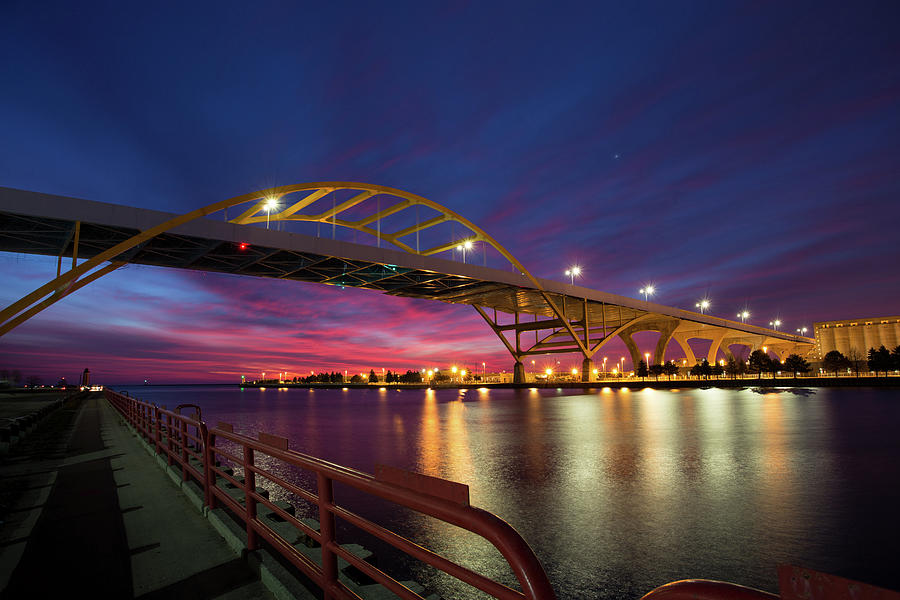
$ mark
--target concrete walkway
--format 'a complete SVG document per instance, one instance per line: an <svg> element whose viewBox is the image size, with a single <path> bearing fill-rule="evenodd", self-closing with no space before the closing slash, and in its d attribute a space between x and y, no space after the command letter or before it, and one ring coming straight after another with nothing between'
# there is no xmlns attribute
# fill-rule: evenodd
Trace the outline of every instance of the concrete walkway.
<svg viewBox="0 0 900 600"><path fill-rule="evenodd" d="M56 437L38 445L39 450L10 456L0 468L0 484L16 492L13 505L4 507L5 520L0 527L0 592L1 598L64 597L80 591L94 597L127 598L269 598L269 592L259 581L254 571L229 547L148 454L100 394L76 403L72 402L59 411L69 411L70 424L54 432ZM40 430L31 434L40 439Z"/></svg>

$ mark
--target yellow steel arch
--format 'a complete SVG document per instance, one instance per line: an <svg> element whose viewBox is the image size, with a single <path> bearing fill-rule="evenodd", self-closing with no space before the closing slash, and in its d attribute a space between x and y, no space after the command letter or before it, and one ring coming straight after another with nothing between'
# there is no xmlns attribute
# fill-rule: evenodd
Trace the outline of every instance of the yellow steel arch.
<svg viewBox="0 0 900 600"><path fill-rule="evenodd" d="M298 184L261 190L218 202L171 219L135 235L77 265L77 255L73 257L73 267L0 312L0 337L4 334L73 291L109 272L123 263L118 263L99 269L83 280L76 287L75 282L107 261L111 261L124 252L159 235L188 222L237 206L251 204L239 216L229 221L236 224L251 224L272 221L300 221L326 223L354 229L385 240L407 252L423 255L431 255L453 249L461 240L457 240L424 250L414 249L400 239L451 220L460 223L472 233L464 239L489 244L515 267L540 293L587 357L589 350L579 338L558 306L535 277L506 249L485 231L461 215L424 197L394 188L356 182L331 181ZM395 231L385 232L380 229L381 219L418 205L429 207L440 214L424 222ZM397 199L388 206L357 220L340 219L338 215L377 195L384 195ZM352 190L357 192L353 197L338 204L334 202L331 209L311 215L303 212L317 201L339 190ZM302 192L310 192L306 196L291 201L282 208L277 205L283 198Z"/></svg>

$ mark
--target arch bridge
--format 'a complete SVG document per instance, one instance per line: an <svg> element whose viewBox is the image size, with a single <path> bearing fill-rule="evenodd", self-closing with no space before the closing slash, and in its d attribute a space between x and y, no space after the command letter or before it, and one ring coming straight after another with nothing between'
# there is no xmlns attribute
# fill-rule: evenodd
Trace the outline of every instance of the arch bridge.
<svg viewBox="0 0 900 600"><path fill-rule="evenodd" d="M504 344L514 360L514 382L525 382L524 358L535 355L579 352L583 357L581 380L591 381L594 356L615 337L623 339L635 366L642 356L632 336L641 331L660 333L650 363L660 364L671 341L677 342L691 366L700 358L715 362L719 351L730 357L734 345L756 349L765 347L783 359L790 353L809 354L815 343L810 338L560 282L534 277L514 256L485 231L459 214L423 197L389 187L350 182L317 182L263 190L224 200L182 215L0 187L0 251L58 256L56 277L0 312L0 336L92 281L129 263L293 280L376 290L392 295L471 305ZM364 235L373 245L338 239L337 229ZM705 358L696 356L689 342L694 339L710 341ZM466 249L481 250L484 266L466 263ZM298 224L317 227L317 235L279 229ZM509 268L487 267L487 256Z"/></svg>

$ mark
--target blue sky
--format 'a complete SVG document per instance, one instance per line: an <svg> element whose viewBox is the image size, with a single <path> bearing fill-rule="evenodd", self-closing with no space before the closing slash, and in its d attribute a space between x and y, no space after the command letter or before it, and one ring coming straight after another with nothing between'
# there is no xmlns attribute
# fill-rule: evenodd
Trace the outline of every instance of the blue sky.
<svg viewBox="0 0 900 600"><path fill-rule="evenodd" d="M899 9L894 2L691 3L253 3L133 5L6 2L0 10L0 65L1 185L180 213L257 189L306 181L349 180L390 186L417 193L459 212L491 233L537 276L562 279L566 266L579 263L588 287L633 296L647 281L656 284L658 302L688 308L708 293L714 314L729 317L747 305L757 324L779 317L790 329L829 319L897 314L900 135L900 45L895 30ZM88 366L107 381L221 381L254 371L360 370L487 362L496 369L511 369L511 358L471 308L378 297L369 292L132 267L116 272L49 309L0 340L0 365L54 380ZM0 302L10 303L53 276L55 261L3 253L0 257Z"/></svg>

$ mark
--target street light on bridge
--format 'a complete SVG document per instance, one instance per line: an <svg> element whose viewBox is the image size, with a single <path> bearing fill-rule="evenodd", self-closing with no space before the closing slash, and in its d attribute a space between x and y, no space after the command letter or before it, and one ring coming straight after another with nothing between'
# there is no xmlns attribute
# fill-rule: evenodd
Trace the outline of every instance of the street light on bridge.
<svg viewBox="0 0 900 600"><path fill-rule="evenodd" d="M648 297L654 294L655 290L654 285L649 285L639 289L639 293L644 295L645 301L648 301Z"/></svg>
<svg viewBox="0 0 900 600"><path fill-rule="evenodd" d="M746 309L736 315L741 319L742 324L743 324L750 315L749 311L746 310Z"/></svg>
<svg viewBox="0 0 900 600"><path fill-rule="evenodd" d="M264 206L267 214L267 229L269 229L269 225L270 215L271 211L277 208L278 204L277 203L277 198L271 197L267 199L267 200Z"/></svg>
<svg viewBox="0 0 900 600"><path fill-rule="evenodd" d="M769 324L771 326L777 331L778 327L783 323L778 319L773 320L775 321L770 321Z"/></svg>
<svg viewBox="0 0 900 600"><path fill-rule="evenodd" d="M462 252L463 259L464 265L466 262L466 251L472 249L473 245L472 240L466 240L457 245L456 249Z"/></svg>
<svg viewBox="0 0 900 600"><path fill-rule="evenodd" d="M700 309L701 314L704 314L706 309L708 309L710 305L710 300L707 298L705 298L700 300L700 301L696 303L696 307Z"/></svg>
<svg viewBox="0 0 900 600"><path fill-rule="evenodd" d="M801 335L805 335L808 330L806 327L802 327L797 329L797 332L801 334Z"/></svg>
<svg viewBox="0 0 900 600"><path fill-rule="evenodd" d="M574 276L580 276L582 271L580 267L576 265L565 271L566 275L570 276L570 283L574 286Z"/></svg>

